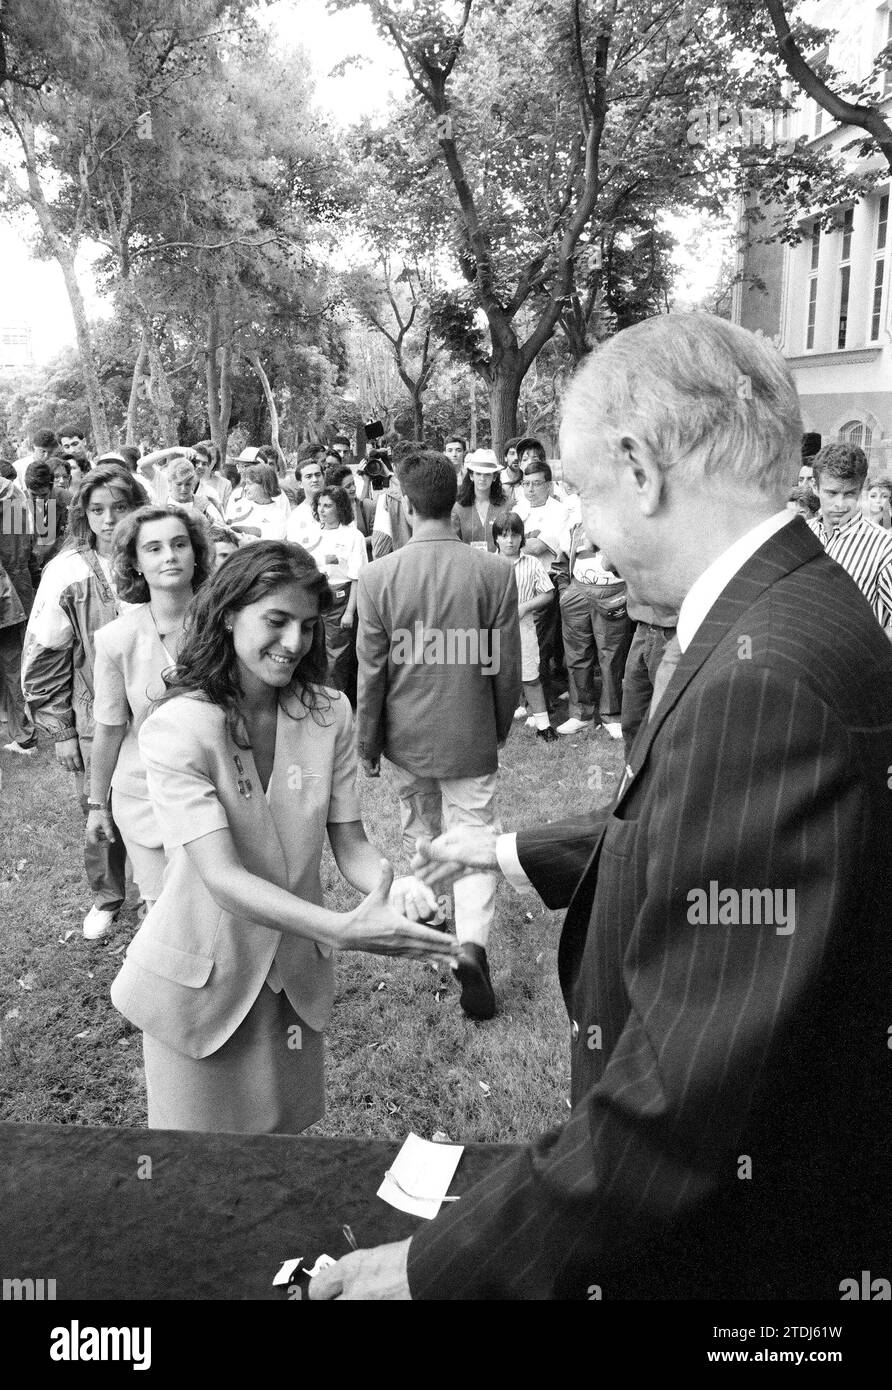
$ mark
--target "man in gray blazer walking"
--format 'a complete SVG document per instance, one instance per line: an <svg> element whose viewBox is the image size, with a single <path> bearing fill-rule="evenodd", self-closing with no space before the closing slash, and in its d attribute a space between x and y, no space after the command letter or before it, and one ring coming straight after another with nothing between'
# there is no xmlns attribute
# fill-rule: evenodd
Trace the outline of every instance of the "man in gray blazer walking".
<svg viewBox="0 0 892 1390"><path fill-rule="evenodd" d="M520 643L514 567L500 558L463 545L452 529L451 514L456 498L456 475L448 459L431 451L408 455L397 469L413 537L403 548L367 566L358 582L358 750L366 772L375 776L382 752L393 766L400 802L404 847L413 854L416 839L458 826L497 827L496 786L499 747L507 738L520 691ZM464 1012L476 1020L493 1017L495 1004L486 951L495 906L496 874L482 871L455 884L456 933L463 947L457 969Z"/></svg>

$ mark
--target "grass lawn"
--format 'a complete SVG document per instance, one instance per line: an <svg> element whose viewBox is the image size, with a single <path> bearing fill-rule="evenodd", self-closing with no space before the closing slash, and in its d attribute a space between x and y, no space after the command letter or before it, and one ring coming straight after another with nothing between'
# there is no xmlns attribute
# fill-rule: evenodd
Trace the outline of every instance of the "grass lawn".
<svg viewBox="0 0 892 1390"><path fill-rule="evenodd" d="M556 957L561 914L547 911L536 896L519 897L502 884L489 952L500 1013L482 1025L465 1019L450 972L425 965L345 952L339 959L337 996L328 1032L327 1116L308 1133L403 1138L410 1128L428 1139L438 1130L453 1140L521 1141L564 1119L568 1090L568 1024L557 980ZM0 793L0 1120L138 1126L146 1124L140 1036L111 1006L108 990L136 926L134 890L110 935L97 942L84 941L80 923L89 904L81 860L82 824L71 777L56 766L51 746L42 741L40 754L28 761L1 752L3 783ZM574 814L609 798L623 767L622 748L601 730L545 746L517 724L501 754L500 803L504 827L517 828ZM380 781L359 778L364 819L370 839L403 871L397 801L386 770ZM326 855L322 880L331 905L347 908L358 900Z"/></svg>

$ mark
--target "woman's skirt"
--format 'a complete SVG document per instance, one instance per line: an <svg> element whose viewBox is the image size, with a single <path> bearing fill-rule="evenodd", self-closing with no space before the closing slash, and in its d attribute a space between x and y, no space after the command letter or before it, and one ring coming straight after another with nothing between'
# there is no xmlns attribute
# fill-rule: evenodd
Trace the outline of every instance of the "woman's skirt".
<svg viewBox="0 0 892 1390"><path fill-rule="evenodd" d="M196 1059L183 1054L144 1033L143 1038L149 1128L242 1133L298 1133L324 1116L324 1034L311 1029L294 1011L284 990L276 993L265 983L245 1020L221 1048L208 1057Z"/></svg>

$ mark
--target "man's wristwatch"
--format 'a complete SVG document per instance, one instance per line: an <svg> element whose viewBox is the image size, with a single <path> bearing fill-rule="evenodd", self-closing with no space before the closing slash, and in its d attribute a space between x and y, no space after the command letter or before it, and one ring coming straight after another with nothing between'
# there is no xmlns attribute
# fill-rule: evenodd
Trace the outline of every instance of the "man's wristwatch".
<svg viewBox="0 0 892 1390"><path fill-rule="evenodd" d="M107 811L107 804L98 803L88 800L86 804L88 811Z"/></svg>

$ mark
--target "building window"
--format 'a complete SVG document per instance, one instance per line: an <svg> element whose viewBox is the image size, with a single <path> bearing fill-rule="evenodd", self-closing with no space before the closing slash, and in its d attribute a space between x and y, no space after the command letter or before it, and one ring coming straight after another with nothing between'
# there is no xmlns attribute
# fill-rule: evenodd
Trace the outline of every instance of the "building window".
<svg viewBox="0 0 892 1390"><path fill-rule="evenodd" d="M851 273L851 251L853 231L853 208L845 211L843 220L839 278L839 306L836 348L841 349L846 347Z"/></svg>
<svg viewBox="0 0 892 1390"><path fill-rule="evenodd" d="M806 349L811 351L814 347L817 293L817 278L815 277L810 280L809 293L807 326L806 341Z"/></svg>
<svg viewBox="0 0 892 1390"><path fill-rule="evenodd" d="M860 421L853 420L843 425L839 432L839 442L859 446L866 452L871 448L872 432L871 427Z"/></svg>
<svg viewBox="0 0 892 1390"><path fill-rule="evenodd" d="M885 35L882 41L882 48L892 42L892 7L889 7L885 15L884 34ZM883 93L889 93L892 89L892 65L885 67L883 78Z"/></svg>
<svg viewBox="0 0 892 1390"><path fill-rule="evenodd" d="M810 273L808 289L808 306L806 336L806 350L812 350L814 346L818 282L818 273L821 228L819 222L816 218L811 228L810 247Z"/></svg>
<svg viewBox="0 0 892 1390"><path fill-rule="evenodd" d="M874 269L871 306L870 341L879 340L882 324L882 316L886 258L885 252L888 238L889 194L885 193L879 200L877 218L877 230L874 259Z"/></svg>
<svg viewBox="0 0 892 1390"><path fill-rule="evenodd" d="M812 271L817 271L818 267L820 246L820 235L821 233L820 222L816 219L812 226L811 237L811 252L810 267Z"/></svg>

